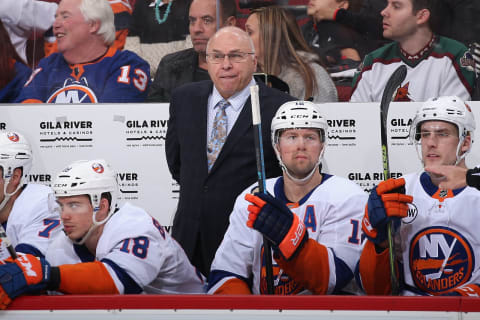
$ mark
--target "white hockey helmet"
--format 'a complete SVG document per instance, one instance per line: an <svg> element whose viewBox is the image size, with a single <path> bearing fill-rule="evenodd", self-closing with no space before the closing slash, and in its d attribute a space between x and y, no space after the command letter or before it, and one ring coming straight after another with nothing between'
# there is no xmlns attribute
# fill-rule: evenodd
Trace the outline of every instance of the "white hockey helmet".
<svg viewBox="0 0 480 320"><path fill-rule="evenodd" d="M89 195L93 209L93 223L90 229L80 241L76 241L77 244L83 244L95 227L104 224L110 218L117 208L118 188L117 178L116 174L105 160L100 159L96 160L82 160L74 162L68 166L57 175L53 183L53 190L56 198L83 195ZM107 216L103 220L97 221L96 214L100 207L100 201L103 193L110 193L111 197L110 204L110 208Z"/></svg>
<svg viewBox="0 0 480 320"><path fill-rule="evenodd" d="M4 207L9 198L19 190L23 185L27 183L27 178L32 165L32 151L29 142L22 134L15 132L0 131L0 165L3 170L4 188L3 192L5 197L0 206L0 210ZM22 178L16 190L11 193L7 193L7 186L16 168L22 168Z"/></svg>
<svg viewBox="0 0 480 320"><path fill-rule="evenodd" d="M471 147L461 155L458 154L460 151L461 146L467 136L471 136L471 144L474 140L474 133L476 126L474 116L469 106L461 99L456 96L443 96L439 97L431 98L424 102L417 111L411 125L409 135L410 141L416 145L418 155L421 161L421 151L419 147L421 144L420 134L421 124L426 121L443 121L454 124L458 130L459 143L458 144L456 154L457 159L456 164L458 164L466 155L470 151Z"/></svg>
<svg viewBox="0 0 480 320"><path fill-rule="evenodd" d="M271 135L272 145L275 151L278 160L283 171L293 180L299 182L303 182L309 180L321 162L324 153L327 136L328 125L325 117L321 115L320 108L315 104L309 101L289 101L280 106L272 120L271 127ZM318 129L321 141L324 145L321 151L315 168L305 178L301 179L292 177L283 162L280 154L276 146L280 135L283 130L290 129L299 129L301 128Z"/></svg>

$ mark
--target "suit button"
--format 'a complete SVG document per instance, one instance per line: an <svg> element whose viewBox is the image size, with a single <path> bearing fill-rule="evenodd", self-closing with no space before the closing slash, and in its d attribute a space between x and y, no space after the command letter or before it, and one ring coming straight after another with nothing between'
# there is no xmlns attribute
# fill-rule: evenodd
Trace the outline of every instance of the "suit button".
<svg viewBox="0 0 480 320"><path fill-rule="evenodd" d="M204 191L205 193L208 192L208 186L204 186Z"/></svg>

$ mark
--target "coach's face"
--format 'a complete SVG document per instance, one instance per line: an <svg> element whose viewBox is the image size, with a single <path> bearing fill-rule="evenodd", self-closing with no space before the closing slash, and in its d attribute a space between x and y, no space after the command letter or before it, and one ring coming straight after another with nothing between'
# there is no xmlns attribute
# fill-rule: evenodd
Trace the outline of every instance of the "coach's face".
<svg viewBox="0 0 480 320"><path fill-rule="evenodd" d="M251 53L255 50L246 32L236 27L225 27L216 33L211 39L207 48L207 62L209 74L215 86L224 99L227 99L243 89L248 85L257 66L257 60L254 54ZM214 56L228 55L231 54L240 55L244 57L233 62L228 56L221 60L211 58Z"/></svg>

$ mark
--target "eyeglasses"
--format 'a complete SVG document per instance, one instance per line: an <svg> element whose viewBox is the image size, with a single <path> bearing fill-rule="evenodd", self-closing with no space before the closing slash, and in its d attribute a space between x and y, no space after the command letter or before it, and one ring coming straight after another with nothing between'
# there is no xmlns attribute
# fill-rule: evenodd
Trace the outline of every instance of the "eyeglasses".
<svg viewBox="0 0 480 320"><path fill-rule="evenodd" d="M222 63L225 59L226 55L231 63L237 63L244 62L246 59L248 55L252 55L255 53L251 52L235 52L226 54L217 52L207 54L207 58L210 63L217 64Z"/></svg>

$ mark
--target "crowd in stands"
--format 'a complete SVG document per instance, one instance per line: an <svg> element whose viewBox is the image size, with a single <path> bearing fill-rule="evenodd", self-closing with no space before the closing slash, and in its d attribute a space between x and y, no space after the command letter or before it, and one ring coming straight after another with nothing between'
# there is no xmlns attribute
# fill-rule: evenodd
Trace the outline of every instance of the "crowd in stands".
<svg viewBox="0 0 480 320"><path fill-rule="evenodd" d="M117 176L105 159L74 162L58 173L51 188L27 183L25 178L33 162L31 147L21 133L0 131L0 221L19 256L13 252L7 241L0 241L0 308L5 308L19 295L51 291L72 294L177 293L244 294L352 294L461 295L480 296L479 220L473 218L480 203L479 168L467 169L465 159L472 147L476 123L467 101L477 98L480 47L473 24L465 34L439 23L440 14L453 26L468 22L479 5L473 1L444 1L420 0L309 0L307 12L311 20L301 28L288 8L276 5L252 9L243 29L237 26L237 3L233 0L152 1L103 0L17 1L9 17L0 9L0 103L30 103L169 102L169 117L164 149L169 171L181 187L171 235L141 207L117 203ZM323 172L321 162L326 147L328 124L317 103L342 101L379 102L389 77L400 66L407 66L407 75L391 99L423 102L411 122L410 136L425 170L382 182L367 194L352 181ZM128 34L150 44L191 41L191 47L163 56L151 76L152 65L138 52L126 50ZM259 186L251 108L258 103L263 127L257 134L263 138L264 186ZM44 32L47 39L45 58L33 63L26 59L25 42L36 31ZM403 223L413 202L418 210L415 223ZM352 228L361 226L367 240L352 239ZM37 6L54 12L38 23ZM351 93L338 93L346 78L351 80ZM389 232L396 232L395 244L387 242ZM13 14L29 18L25 26Z"/></svg>
<svg viewBox="0 0 480 320"><path fill-rule="evenodd" d="M268 1L263 3L269 6L257 8L262 5L251 0L247 5L253 7L244 26L251 35L257 47L258 69L255 78L297 98L319 102L351 101L356 102L378 101L385 83L395 66L406 63L409 71L395 101L420 101L439 94L454 94L466 100L478 98L475 69L471 48L476 41L480 28L473 23L475 14L480 12L479 5L474 1L435 1L423 0L390 2L386 0L305 0L308 21L298 24L293 13L285 1ZM207 80L205 52L206 42L216 29L228 25L239 25L236 0L221 0L217 17L216 0L180 0L174 1L142 0L108 0L114 13L115 39L111 47L133 51L148 64L151 77L145 90L149 102L169 102L172 89L189 82ZM1 3L0 17L20 57L32 70L34 76L40 59L58 51L53 25L60 0L6 0ZM425 74L434 69L438 83L424 81ZM47 88L48 96L41 102L52 102L52 96L61 86ZM129 102L137 101L120 95L116 101ZM403 7L406 16L399 15L399 6ZM42 33L45 40L42 46L38 46ZM465 90L449 88L458 87L462 84ZM74 77L67 81L80 81ZM414 21L413 16L423 20ZM31 45L33 39L37 44Z"/></svg>

